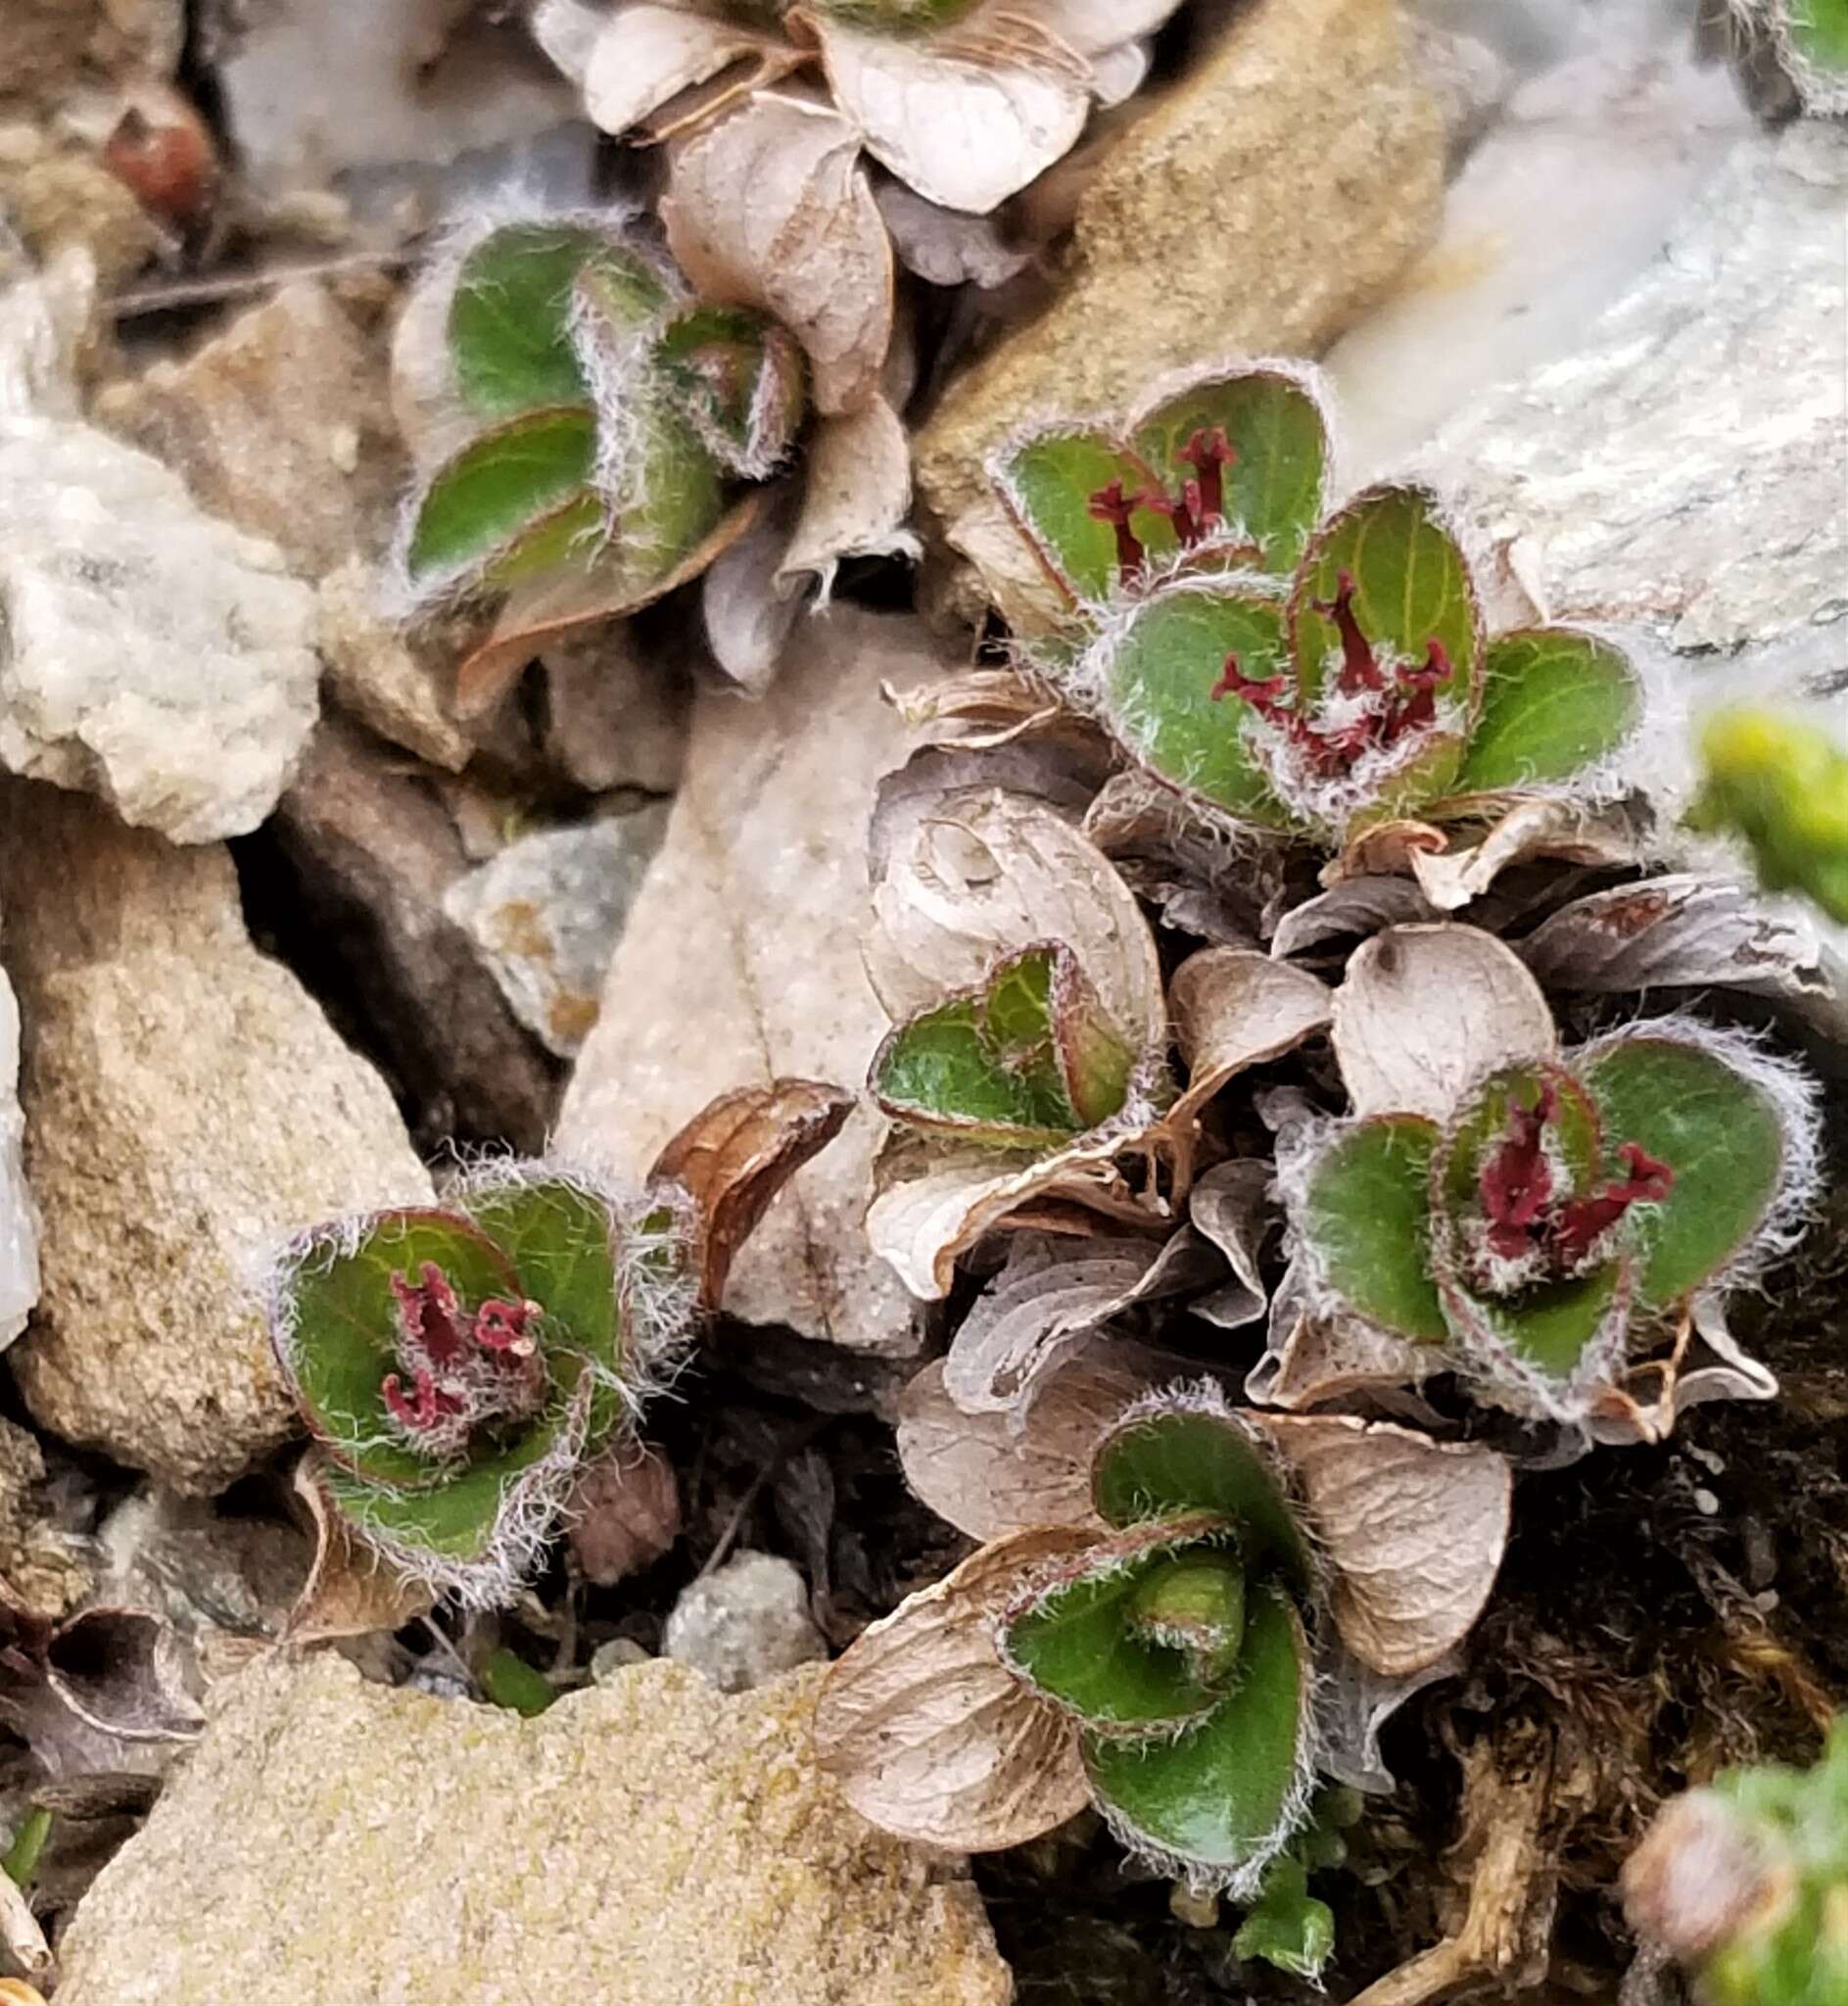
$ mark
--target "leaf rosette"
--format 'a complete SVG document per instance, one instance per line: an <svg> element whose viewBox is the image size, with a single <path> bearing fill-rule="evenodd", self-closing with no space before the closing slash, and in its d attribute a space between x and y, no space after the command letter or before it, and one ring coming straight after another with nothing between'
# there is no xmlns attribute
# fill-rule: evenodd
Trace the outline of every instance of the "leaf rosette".
<svg viewBox="0 0 1848 2006"><path fill-rule="evenodd" d="M1638 1022L1565 1052L1538 982L1513 951L1488 934L1453 925L1391 927L1355 953L1335 998L1332 1038L1353 1113L1287 1139L1279 1164L1298 1264L1276 1330L1301 1345L1301 1323L1341 1331L1347 1347L1371 1353L1382 1377L1417 1376L1430 1365L1458 1370L1503 1407L1634 1439L1672 1425L1676 1402L1659 1400L1651 1424L1626 1389L1627 1374L1655 1350L1673 1354L1651 1369L1674 1383L1700 1311L1726 1346L1718 1303L1794 1241L1816 1187L1817 1121L1814 1090L1799 1069L1748 1038L1682 1017ZM1735 1354L1730 1378L1708 1381L1701 1394L1776 1391L1762 1370L1753 1386Z"/></svg>
<svg viewBox="0 0 1848 2006"><path fill-rule="evenodd" d="M1586 811L1625 792L1624 763L1645 728L1648 693L1636 666L1607 639L1577 628L1543 624L1492 637L1457 531L1428 489L1393 482L1368 487L1329 514L1330 427L1312 379L1294 366L1261 363L1162 388L1121 426L1042 425L1017 436L990 463L991 480L1052 603L1024 644L1029 660L1062 696L1094 716L1142 772L1179 794L1195 815L1252 836L1306 840L1342 853L1335 872L1412 867L1434 902L1448 909L1487 887L1459 874L1458 858L1493 850L1493 866L1583 841ZM1004 606L1019 593L1006 565L995 576Z"/></svg>
<svg viewBox="0 0 1848 2006"><path fill-rule="evenodd" d="M817 1745L857 1809L891 1832L973 1851L1022 1842L1093 1802L1120 1841L1140 1859L1198 1887L1285 1897L1276 1868L1307 1833L1323 1743L1312 1700L1322 1655L1346 1650L1382 1680L1406 1680L1444 1658L1468 1632L1491 1591L1508 1527L1509 1470L1494 1453L1348 1416L1266 1416L1235 1409L1208 1385L1156 1391L1089 1431L1089 1490L1072 1495L1065 1523L1005 1529L961 1568L868 1632L834 1667L817 1709Z"/></svg>

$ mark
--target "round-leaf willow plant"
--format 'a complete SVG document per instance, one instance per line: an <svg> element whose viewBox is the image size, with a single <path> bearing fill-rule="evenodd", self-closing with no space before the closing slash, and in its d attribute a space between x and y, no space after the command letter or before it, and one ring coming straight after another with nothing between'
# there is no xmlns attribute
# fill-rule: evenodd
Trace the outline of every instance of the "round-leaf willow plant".
<svg viewBox="0 0 1848 2006"><path fill-rule="evenodd" d="M1801 1071L1749 1038L1683 1017L1636 1022L1565 1052L1539 985L1510 947L1472 928L1443 925L1389 928L1354 954L1334 1002L1333 1041L1353 1113L1286 1137L1279 1168L1299 1263L1291 1294L1313 1317L1369 1331L1416 1355L1429 1349L1515 1411L1581 1422L1612 1404L1621 1372L1659 1336L1682 1352L1694 1300L1721 1296L1793 1243L1817 1185L1815 1091Z"/></svg>
<svg viewBox="0 0 1848 2006"><path fill-rule="evenodd" d="M1508 1524L1509 1471L1493 1453L1347 1416L1266 1416L1230 1408L1214 1387L1200 1385L1151 1393L1093 1437L1088 1512L1078 1499L1067 1523L1010 1531L866 1634L831 1670L815 1726L822 1758L865 1816L905 1837L974 1851L1020 1843L1093 1802L1123 1845L1163 1872L1251 1900L1308 1830L1323 1742L1313 1702L1320 1664L1342 1649L1384 1678L1403 1679L1442 1658L1469 1630L1492 1589Z"/></svg>
<svg viewBox="0 0 1848 2006"><path fill-rule="evenodd" d="M1619 762L1645 724L1645 686L1632 660L1606 640L1578 628L1544 625L1490 636L1463 549L1434 495L1417 485L1376 484L1325 516L1330 465L1329 423L1310 380L1284 365L1257 364L1167 386L1119 427L1049 423L1019 434L991 461L991 479L1045 589L1029 596L997 577L1004 608L1019 615L1024 658L1069 700L1095 715L1128 756L1204 817L1244 830L1346 848L1385 823L1416 821L1409 847L1444 846L1444 826L1492 823L1540 798L1579 809L1623 790Z"/></svg>

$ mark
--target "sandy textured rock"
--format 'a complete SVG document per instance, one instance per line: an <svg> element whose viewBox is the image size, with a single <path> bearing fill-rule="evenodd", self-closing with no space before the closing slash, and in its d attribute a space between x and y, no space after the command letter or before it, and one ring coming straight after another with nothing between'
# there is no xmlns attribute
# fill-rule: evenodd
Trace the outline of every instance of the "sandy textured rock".
<svg viewBox="0 0 1848 2006"><path fill-rule="evenodd" d="M1440 114L1417 77L1396 0L1267 0L1240 11L1193 70L1113 147L1080 201L1066 280L1047 312L1009 333L954 384L915 444L916 474L924 499L947 523L986 493L981 464L997 441L1030 415L1121 408L1164 370L1229 353L1315 352L1379 295L1435 231L1442 202L1445 141Z"/></svg>
<svg viewBox="0 0 1848 2006"><path fill-rule="evenodd" d="M902 689L941 676L961 659L926 637L920 623L842 607L796 627L780 680L761 703L710 691L697 699L687 768L662 851L643 885L611 967L598 1024L580 1057L559 1122L560 1146L605 1159L624 1175L639 1175L677 1129L718 1093L782 1075L859 1085L888 1024L865 976L860 950L868 917L864 835L877 778L904 760L908 736L878 693L882 679ZM893 1271L870 1253L862 1223L880 1121L863 1106L840 1135L779 1195L734 1266L725 1302L732 1314L870 1352L906 1353L916 1345L908 1300Z"/></svg>
<svg viewBox="0 0 1848 2006"><path fill-rule="evenodd" d="M45 261L72 245L83 245L93 256L100 278L108 287L120 283L146 263L161 243L161 231L124 183L103 167L91 146L73 137L54 136L30 123L0 125L0 215L33 256ZM5 77L4 58L0 56L0 79Z"/></svg>
<svg viewBox="0 0 1848 2006"><path fill-rule="evenodd" d="M0 12L0 105L56 103L75 90L132 72L170 74L178 62L185 30L185 0L8 0Z"/></svg>
<svg viewBox="0 0 1848 2006"><path fill-rule="evenodd" d="M546 831L520 838L450 886L443 900L445 913L467 931L516 1015L550 1050L564 1058L578 1053L595 1021L605 977L628 914L666 831L668 807L664 802L580 826Z"/></svg>
<svg viewBox="0 0 1848 2006"><path fill-rule="evenodd" d="M1006 2006L1012 1992L972 1887L926 1854L877 1834L848 1810L807 1752L815 1672L729 1700L682 1666L636 1666L536 1718L365 1685L343 1660L324 1654L299 1664L272 1658L232 1685L201 1745L168 1787L148 1825L100 1876L61 1946L60 2006L244 2006L270 1999L296 2006L452 2006L452 2001L581 2000L602 2006Z"/></svg>
<svg viewBox="0 0 1848 2006"><path fill-rule="evenodd" d="M684 1590L666 1621L661 1654L699 1671L720 1692L734 1694L759 1688L800 1665L827 1658L828 1648L810 1613L807 1588L801 1574L786 1558L745 1551Z"/></svg>
<svg viewBox="0 0 1848 2006"><path fill-rule="evenodd" d="M1596 325L1583 350L1478 403L1440 435L1425 457L1433 474L1457 492L1464 515L1506 549L1549 616L1637 624L1685 655L1725 658L1724 693L1738 693L1753 677L1838 673L1848 654L1848 512L1843 511L1842 469L1848 450L1848 390L1840 348L1845 305L1840 220L1848 194L1848 128L1816 120L1742 142L1677 227L1649 270Z"/></svg>
<svg viewBox="0 0 1848 2006"><path fill-rule="evenodd" d="M292 975L249 943L231 859L220 847L179 849L123 828L86 798L13 782L0 790L0 899L25 1031L21 1096L26 1119L26 1168L42 1218L41 1304L10 1359L32 1414L48 1429L189 1490L215 1489L285 1440L295 1424L247 1278L247 1265L275 1239L327 1215L425 1195L430 1187L383 1083L340 1041Z"/></svg>
<svg viewBox="0 0 1848 2006"><path fill-rule="evenodd" d="M301 896L319 962L364 999L364 1031L413 1114L418 1136L433 1145L446 1133L478 1140L500 1139L529 1152L542 1148L558 1095L554 1070L517 1020L468 935L444 910L445 895L468 869L454 821L433 788L397 754L343 719L330 717L322 724L271 828L301 879Z"/></svg>
<svg viewBox="0 0 1848 2006"><path fill-rule="evenodd" d="M40 1444L31 1431L0 1417L0 1579L34 1614L55 1621L70 1612L91 1591L94 1555L86 1552L83 1542L60 1528L53 1504L45 1495L46 1463Z"/></svg>
<svg viewBox="0 0 1848 2006"><path fill-rule="evenodd" d="M26 416L0 419L0 763L18 773L103 794L125 820L191 843L251 831L270 812L318 714L318 663L310 644L313 595L285 573L277 549L201 513L174 473L91 426Z"/></svg>
<svg viewBox="0 0 1848 2006"><path fill-rule="evenodd" d="M355 556L328 573L320 583L316 639L325 666L327 691L335 702L373 731L449 772L461 772L475 747L446 706L431 653L382 613L379 567Z"/></svg>

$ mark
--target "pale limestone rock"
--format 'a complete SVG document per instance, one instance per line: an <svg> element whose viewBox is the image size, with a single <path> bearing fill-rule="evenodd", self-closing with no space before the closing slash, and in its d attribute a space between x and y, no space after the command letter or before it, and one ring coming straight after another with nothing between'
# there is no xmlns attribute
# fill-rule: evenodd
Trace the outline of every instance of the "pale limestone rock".
<svg viewBox="0 0 1848 2006"><path fill-rule="evenodd" d="M17 998L4 970L0 968L0 1351L10 1345L23 1329L39 1293L37 1213L24 1172L24 1118L18 1096L21 1051L21 1029Z"/></svg>
<svg viewBox="0 0 1848 2006"><path fill-rule="evenodd" d="M1445 140L1440 112L1418 77L1397 0L1265 0L1238 11L1181 81L1152 103L1107 155L1080 200L1066 278L1047 312L1008 333L953 384L914 446L920 493L946 524L986 496L983 460L1008 433L1030 417L1115 411L1136 401L1162 372L1240 353L1317 352L1383 292L1435 232L1442 204Z"/></svg>
<svg viewBox="0 0 1848 2006"><path fill-rule="evenodd" d="M595 1022L605 977L625 922L667 828L668 805L663 802L572 828L544 831L518 839L450 886L443 903L448 917L467 931L516 1015L551 1051L564 1058L576 1055Z"/></svg>
<svg viewBox="0 0 1848 2006"><path fill-rule="evenodd" d="M379 568L356 557L329 572L320 583L316 640L325 664L327 689L335 701L374 732L450 773L462 772L475 748L470 738L453 719L439 693L437 677L427 652L382 612Z"/></svg>
<svg viewBox="0 0 1848 2006"><path fill-rule="evenodd" d="M849 1810L814 1765L807 1740L819 1667L739 1698L724 1698L687 1668L660 1662L633 1667L527 1721L513 1713L364 1684L345 1661L327 1653L296 1663L278 1655L246 1672L214 1704L214 1721L139 1834L101 1874L62 1942L59 2006L453 2006L456 2001L579 2000L601 2006L1006 2006L1013 1990L971 1886L944 1860L877 1834Z"/></svg>
<svg viewBox="0 0 1848 2006"><path fill-rule="evenodd" d="M637 643L634 623L618 619L547 647L542 657L545 696L545 751L549 762L578 787L594 794L630 787L657 794L674 791L684 769L691 703L690 684L684 670Z"/></svg>
<svg viewBox="0 0 1848 2006"><path fill-rule="evenodd" d="M382 1081L338 1038L290 972L254 949L243 927L235 870L221 847L177 848L121 825L82 796L14 782L0 788L0 900L7 917L7 954L25 1027L21 1098L26 1121L26 1167L42 1220L40 1304L10 1361L34 1418L51 1431L196 1493L219 1488L294 1432L294 1410L275 1367L251 1277L267 1247L325 1217L387 1204L428 1202L431 1187Z"/></svg>
<svg viewBox="0 0 1848 2006"><path fill-rule="evenodd" d="M888 1024L866 978L860 950L869 915L864 839L877 780L905 759L909 736L879 691L927 684L962 664L956 651L931 642L919 622L841 607L796 626L780 679L761 702L711 690L697 697L686 777L659 854L633 908L606 983L599 1019L579 1059L558 1123L561 1150L600 1159L625 1177L643 1173L662 1145L711 1099L731 1089L785 1075L859 1086ZM738 1257L726 1295L728 1313L866 1352L906 1355L918 1345L909 1299L893 1270L873 1256L862 1225L881 1121L864 1104L836 1139L789 1182Z"/></svg>
<svg viewBox="0 0 1848 2006"><path fill-rule="evenodd" d="M178 63L185 31L185 0L8 0L0 10L0 105L53 106L74 93L133 73L170 75Z"/></svg>
<svg viewBox="0 0 1848 2006"><path fill-rule="evenodd" d="M798 1666L827 1657L829 1648L810 1614L807 1588L800 1572L786 1558L745 1551L685 1589L666 1620L662 1656L698 1670L719 1692L734 1694L757 1689Z"/></svg>
<svg viewBox="0 0 1848 2006"><path fill-rule="evenodd" d="M39 1618L55 1622L69 1613L91 1593L95 1556L85 1542L58 1525L54 1508L43 1494L47 1471L42 1448L31 1431L0 1417L0 1575L13 1595Z"/></svg>
<svg viewBox="0 0 1848 2006"><path fill-rule="evenodd" d="M0 417L0 764L26 776L100 793L127 821L186 843L249 832L268 814L304 747L317 715L318 663L311 645L312 593L284 572L279 551L201 513L174 473L91 426L24 415Z"/></svg>

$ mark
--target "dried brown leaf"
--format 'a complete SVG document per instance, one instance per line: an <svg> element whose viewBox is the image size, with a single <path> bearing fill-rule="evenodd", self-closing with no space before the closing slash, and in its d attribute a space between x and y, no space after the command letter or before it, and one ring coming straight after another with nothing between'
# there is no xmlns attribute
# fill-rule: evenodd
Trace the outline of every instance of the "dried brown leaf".
<svg viewBox="0 0 1848 2006"><path fill-rule="evenodd" d="M929 201L898 179L882 179L876 195L899 258L908 269L931 284L948 287L970 284L990 291L1017 276L1031 262L1032 250L1014 248L992 218L949 210Z"/></svg>
<svg viewBox="0 0 1848 2006"><path fill-rule="evenodd" d="M68 1620L52 1637L45 1658L45 1679L50 1692L85 1725L125 1742L172 1742L193 1740L204 1725L204 1713L187 1687L179 1644L170 1622L145 1610L92 1607Z"/></svg>
<svg viewBox="0 0 1848 2006"><path fill-rule="evenodd" d="M1246 1377L1245 1396L1252 1402L1292 1411L1315 1408L1351 1394L1418 1384L1441 1361L1429 1347L1420 1347L1358 1319L1307 1315L1280 1290L1267 1350Z"/></svg>
<svg viewBox="0 0 1848 2006"><path fill-rule="evenodd" d="M1363 876L1345 880L1335 886L1291 908L1280 920L1270 939L1270 953L1280 958L1293 956L1335 939L1370 935L1386 927L1434 920L1440 916L1414 880L1398 876Z"/></svg>
<svg viewBox="0 0 1848 2006"><path fill-rule="evenodd" d="M750 91L789 73L806 59L782 40L716 18L666 5L628 4L610 14L588 53L581 81L587 117L603 131L620 135L687 90L729 72L720 92L702 94L698 114L707 119ZM669 129L679 129L683 121L670 116Z"/></svg>
<svg viewBox="0 0 1848 2006"><path fill-rule="evenodd" d="M1411 870L1416 857L1445 850L1448 840L1444 831L1430 824L1412 820L1400 820L1372 825L1350 840L1321 872L1321 883L1330 888L1352 878L1402 874Z"/></svg>
<svg viewBox="0 0 1848 2006"><path fill-rule="evenodd" d="M834 101L858 128L870 153L918 193L949 210L987 215L1071 149L1089 116L1091 75L1088 65L1025 16L1009 16L1010 37L977 40L969 23L960 36L896 37L829 19L811 21Z"/></svg>
<svg viewBox="0 0 1848 2006"><path fill-rule="evenodd" d="M332 1506L316 1477L317 1457L311 1453L297 1464L293 1485L314 1527L316 1548L309 1574L288 1617L283 1641L302 1646L398 1630L431 1608L430 1590L408 1579L379 1552L354 1535L343 1516Z"/></svg>
<svg viewBox="0 0 1848 2006"><path fill-rule="evenodd" d="M1413 1113L1446 1121L1462 1094L1493 1068L1554 1057L1558 1042L1552 1016L1537 981L1513 950L1490 935L1459 924L1392 927L1365 943L1351 958L1334 1003L1333 1043L1355 1115Z"/></svg>
<svg viewBox="0 0 1848 2006"><path fill-rule="evenodd" d="M1314 976L1254 948L1225 946L1204 949L1183 963L1170 984L1169 1003L1175 1038L1188 1070L1188 1085L1168 1117L1176 1126L1195 1120L1208 1101L1239 1073L1284 1055L1330 1026L1335 994Z"/></svg>
<svg viewBox="0 0 1848 2006"><path fill-rule="evenodd" d="M1610 866L1635 861L1638 836L1633 817L1620 806L1594 814L1567 800L1528 800L1509 811L1474 844L1437 852L1413 848L1408 859L1413 874L1430 902L1442 912L1456 911L1487 891L1503 870L1542 856L1589 866Z"/></svg>
<svg viewBox="0 0 1848 2006"><path fill-rule="evenodd" d="M1028 641L1050 637L1069 622L1074 600L1031 544L1021 535L1017 520L995 496L983 495L959 513L945 531L945 541L976 568L984 600L993 604L1017 640Z"/></svg>
<svg viewBox="0 0 1848 2006"><path fill-rule="evenodd" d="M889 874L894 854L910 845L922 824L944 813L958 796L972 796L997 789L1037 799L1076 823L1095 788L1097 776L1094 748L1087 742L1051 737L1010 740L992 746L924 744L900 768L881 778L868 831L868 877L877 885Z"/></svg>
<svg viewBox="0 0 1848 2006"><path fill-rule="evenodd" d="M653 1167L653 1180L676 1184L692 1198L700 1219L700 1306L708 1312L717 1310L735 1254L785 1182L838 1133L855 1106L854 1097L837 1086L808 1080L780 1079L763 1086L739 1088L711 1102L664 1146Z"/></svg>
<svg viewBox="0 0 1848 2006"><path fill-rule="evenodd" d="M1278 1217L1272 1194L1273 1169L1268 1161L1243 1160L1217 1165L1196 1182L1190 1194L1189 1215L1193 1228L1223 1255L1233 1277L1190 1305L1192 1313L1223 1329L1241 1328L1264 1314L1268 1300L1259 1263L1261 1249Z"/></svg>
<svg viewBox="0 0 1848 2006"><path fill-rule="evenodd" d="M923 689L907 690L884 684L882 693L906 727L921 734L925 742L979 749L1004 744L1030 734L1066 731L1075 715L1045 692L1012 670L973 669Z"/></svg>
<svg viewBox="0 0 1848 2006"><path fill-rule="evenodd" d="M819 420L811 429L805 445L805 482L800 511L789 544L774 575L775 590L787 597L812 579L819 582L823 604L829 597L840 561L850 557L922 555L917 538L905 525L913 503L909 442L898 416L882 397L876 395L854 410Z"/></svg>
<svg viewBox="0 0 1848 2006"><path fill-rule="evenodd" d="M1511 1473L1502 1457L1477 1444L1440 1444L1410 1429L1349 1415L1256 1416L1291 1465L1332 1571L1331 1613L1345 1643L1362 1662L1389 1677L1412 1673L1442 1657L1466 1636L1489 1599L1506 1544L1511 1506Z"/></svg>
<svg viewBox="0 0 1848 2006"><path fill-rule="evenodd" d="M707 643L721 671L753 697L764 693L776 676L794 626L804 609L804 597L795 592L780 593L776 584L800 505L799 484L788 480L768 495L754 524L715 559L701 581L701 612Z"/></svg>
<svg viewBox="0 0 1848 2006"><path fill-rule="evenodd" d="M1073 49L1087 55L1098 55L1154 33L1175 12L1180 0L1035 0L1034 12L1040 24Z"/></svg>
<svg viewBox="0 0 1848 2006"><path fill-rule="evenodd" d="M564 1510L571 1552L584 1579L607 1588L654 1564L670 1551L680 1536L683 1521L678 1480L671 1460L657 1450L645 1447L638 1451L626 1444L602 1454L580 1472Z"/></svg>
<svg viewBox="0 0 1848 2006"><path fill-rule="evenodd" d="M1071 1528L1037 1528L985 1547L940 1583L909 1599L890 1616L867 1631L831 1669L818 1698L814 1722L815 1752L852 1806L875 1825L920 1842L966 1851L995 1850L1036 1838L1075 1814L1089 1798L1076 1739L1062 1715L1036 1698L1002 1666L993 1644L994 1621L1026 1573L1082 1552L1096 1535Z"/></svg>
<svg viewBox="0 0 1848 2006"><path fill-rule="evenodd" d="M862 166L854 128L833 113L795 98L763 92L731 116L678 147L662 215L673 253L694 287L707 299L757 308L782 321L800 341L809 358L811 393L819 412L832 414L857 408L877 392L893 326L893 263L889 241Z"/></svg>

